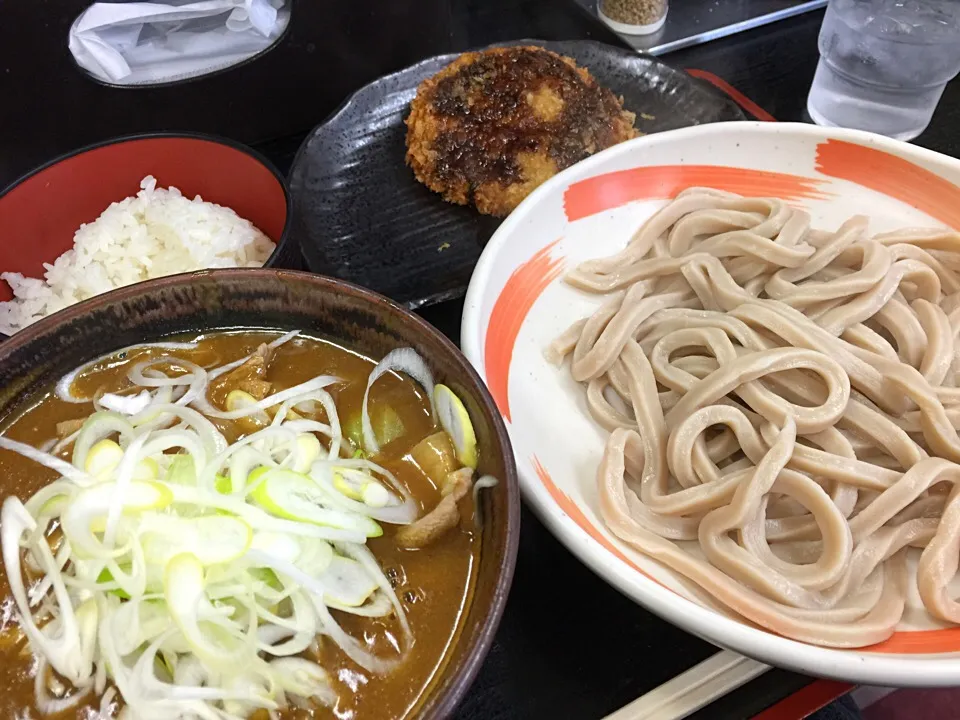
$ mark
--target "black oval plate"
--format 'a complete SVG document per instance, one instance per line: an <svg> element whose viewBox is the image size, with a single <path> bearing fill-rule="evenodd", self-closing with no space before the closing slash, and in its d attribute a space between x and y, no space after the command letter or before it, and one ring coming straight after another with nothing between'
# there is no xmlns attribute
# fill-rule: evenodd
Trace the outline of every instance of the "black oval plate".
<svg viewBox="0 0 960 720"><path fill-rule="evenodd" d="M457 57L458 53L431 58L371 83L352 95L332 116L312 131L300 148L290 171L289 182L294 202L294 231L310 271L341 278L375 290L412 309L464 295L473 269L483 247L502 220L478 213L474 208L452 205L419 183L405 163L405 117L420 82L440 71ZM714 88L649 56L592 41L549 42L525 40L500 45L538 45L572 58L591 72L597 81L623 97L625 108L637 114L637 129L651 133L706 123L746 119L737 104Z"/></svg>

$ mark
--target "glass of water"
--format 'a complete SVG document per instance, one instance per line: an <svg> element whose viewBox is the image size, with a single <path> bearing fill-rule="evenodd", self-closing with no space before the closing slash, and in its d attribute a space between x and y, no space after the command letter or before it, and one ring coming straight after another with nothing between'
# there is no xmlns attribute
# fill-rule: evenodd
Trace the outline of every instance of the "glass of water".
<svg viewBox="0 0 960 720"><path fill-rule="evenodd" d="M817 124L868 130L901 140L912 140L927 127L947 82L960 72L960 0L830 0L819 37L820 59L808 98L808 113Z"/></svg>

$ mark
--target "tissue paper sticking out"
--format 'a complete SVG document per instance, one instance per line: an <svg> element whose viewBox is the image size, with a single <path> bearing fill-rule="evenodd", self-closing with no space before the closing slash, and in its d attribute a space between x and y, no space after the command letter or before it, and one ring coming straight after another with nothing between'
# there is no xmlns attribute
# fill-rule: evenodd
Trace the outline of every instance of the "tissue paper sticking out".
<svg viewBox="0 0 960 720"><path fill-rule="evenodd" d="M205 0L201 2L180 2L94 3L77 18L69 32L69 49L79 65L103 82L122 85L150 85L198 77L240 63L268 49L281 37L291 18L285 0Z"/></svg>

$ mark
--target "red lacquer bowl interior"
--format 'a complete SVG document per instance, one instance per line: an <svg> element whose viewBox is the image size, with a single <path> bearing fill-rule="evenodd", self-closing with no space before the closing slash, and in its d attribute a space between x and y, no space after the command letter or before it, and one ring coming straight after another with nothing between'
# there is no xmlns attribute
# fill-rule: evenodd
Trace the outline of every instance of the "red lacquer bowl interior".
<svg viewBox="0 0 960 720"><path fill-rule="evenodd" d="M229 207L253 223L275 242L280 243L287 221L287 196L281 180L271 168L244 149L210 139L178 136L162 136L125 139L81 151L51 163L21 180L0 197L0 270L40 278L44 272L43 263L50 263L72 247L74 234L81 224L93 221L112 203L136 194L143 177L153 174L160 187L176 186L188 198L199 195L205 200ZM0 281L0 302L13 297L6 283Z"/></svg>

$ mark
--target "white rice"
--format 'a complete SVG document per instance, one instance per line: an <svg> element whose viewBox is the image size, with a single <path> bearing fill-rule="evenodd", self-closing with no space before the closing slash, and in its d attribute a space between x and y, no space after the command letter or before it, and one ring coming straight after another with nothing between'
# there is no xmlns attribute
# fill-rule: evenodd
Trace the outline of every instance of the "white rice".
<svg viewBox="0 0 960 720"><path fill-rule="evenodd" d="M238 216L232 209L204 201L198 196L190 201L175 187L157 189L155 177L147 176L140 184L141 190L137 195L112 204L94 222L82 225L74 236L74 247L63 254L52 264L45 263L44 279L30 278L18 273L0 273L0 278L9 284L15 296L10 302L0 302L0 333L12 334L32 323L67 306L115 288L156 277L208 268L260 267L274 250L275 244L249 221Z"/></svg>

